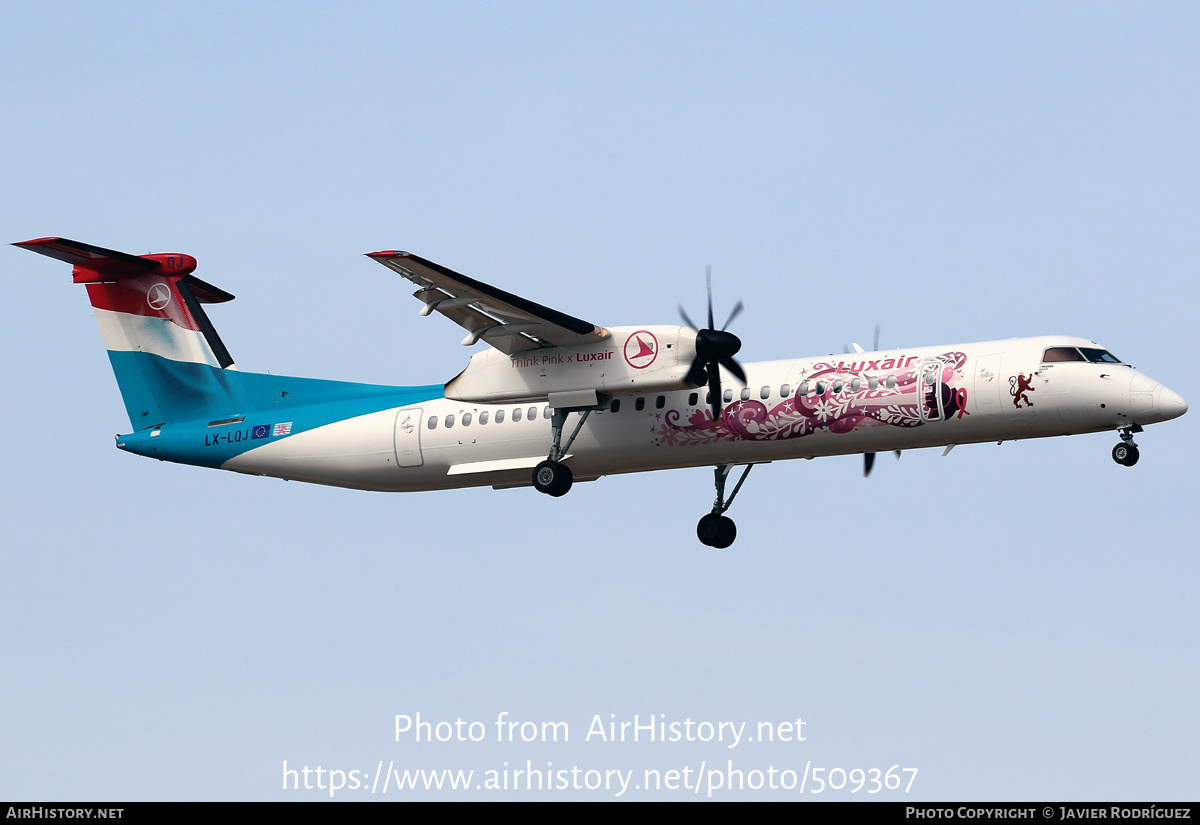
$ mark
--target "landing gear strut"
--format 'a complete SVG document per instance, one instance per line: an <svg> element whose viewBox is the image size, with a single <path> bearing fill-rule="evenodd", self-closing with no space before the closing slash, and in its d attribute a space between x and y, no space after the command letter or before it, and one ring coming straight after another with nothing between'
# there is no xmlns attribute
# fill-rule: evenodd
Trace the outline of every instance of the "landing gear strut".
<svg viewBox="0 0 1200 825"><path fill-rule="evenodd" d="M591 408L582 409L580 419L565 444L560 445L562 433L570 409L554 408L552 412L551 421L553 440L548 459L538 464L533 473L532 479L533 485L539 492L555 497L561 497L569 491L573 483L573 475L569 467L562 463L562 459L566 454L591 412Z"/></svg>
<svg viewBox="0 0 1200 825"><path fill-rule="evenodd" d="M724 495L726 481L734 464L717 465L714 471L715 486L717 495L711 512L700 519L697 526L697 537L702 544L719 549L727 548L735 541L737 532L735 523L729 518L723 515L730 507L753 465L747 465L727 501Z"/></svg>
<svg viewBox="0 0 1200 825"><path fill-rule="evenodd" d="M1131 467L1136 464L1139 458L1139 451L1133 439L1133 433L1142 432L1142 427L1136 424L1121 427L1118 431L1122 441L1112 449L1113 460L1126 467Z"/></svg>

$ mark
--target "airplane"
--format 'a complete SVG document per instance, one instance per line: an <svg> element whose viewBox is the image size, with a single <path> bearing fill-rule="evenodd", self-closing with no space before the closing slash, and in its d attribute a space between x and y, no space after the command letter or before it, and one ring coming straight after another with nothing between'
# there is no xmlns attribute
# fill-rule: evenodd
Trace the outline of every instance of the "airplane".
<svg viewBox="0 0 1200 825"><path fill-rule="evenodd" d="M73 265L73 281L86 286L133 429L115 440L121 450L166 461L320 484L379 491L426 491L489 485L498 489L528 486L553 497L606 475L688 467L714 467L715 502L696 527L703 545L727 549L736 539L736 525L726 514L754 465L779 460L863 453L866 476L878 452L961 445L1116 430L1112 459L1128 468L1140 458L1133 435L1188 411L1184 398L1087 339L1055 336L866 352L858 345L845 354L743 364L734 359L742 344L727 328L743 308L739 301L722 328L715 327L709 279L707 326L698 327L679 306L684 325L601 327L491 286L408 252L383 251L366 254L415 285L420 317L437 312L466 329L465 346L491 345L473 355L463 371L443 384L388 386L239 372L202 306L235 297L195 276L196 258L180 254L132 255L52 236L13 244ZM738 466L745 468L729 495L726 481Z"/></svg>

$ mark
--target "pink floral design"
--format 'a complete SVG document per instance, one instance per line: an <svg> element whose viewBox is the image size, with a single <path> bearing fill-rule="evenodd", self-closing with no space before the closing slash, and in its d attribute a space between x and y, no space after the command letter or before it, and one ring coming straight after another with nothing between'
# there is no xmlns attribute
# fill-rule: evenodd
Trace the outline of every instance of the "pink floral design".
<svg viewBox="0 0 1200 825"><path fill-rule="evenodd" d="M917 368L896 372L896 385L890 388L880 379L875 389L869 389L868 376L855 364L818 363L802 378L809 383L809 392L805 396L794 395L771 408L758 400L736 401L726 406L719 420L713 421L710 410L697 408L682 425L679 410L669 410L657 432L661 443L669 445L692 445L741 440L767 441L802 437L823 429L843 434L864 426L918 427L930 421L966 416L967 389L959 385L966 356L960 352L950 352L916 363ZM918 369L923 369L931 361L940 361L942 365L933 384L921 387ZM851 381L857 377L861 381L859 390L851 390ZM832 388L838 380L844 382L840 392L833 392ZM814 392L818 382L824 387L823 395Z"/></svg>

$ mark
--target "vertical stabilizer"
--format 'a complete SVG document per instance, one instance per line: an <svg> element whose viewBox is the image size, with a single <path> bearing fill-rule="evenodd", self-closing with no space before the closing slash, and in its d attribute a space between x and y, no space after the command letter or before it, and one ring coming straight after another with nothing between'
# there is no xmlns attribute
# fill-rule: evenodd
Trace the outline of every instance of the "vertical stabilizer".
<svg viewBox="0 0 1200 825"><path fill-rule="evenodd" d="M74 282L85 284L134 430L140 430L170 422L227 416L243 403L241 383L233 361L203 309L202 304L230 301L235 297L191 275L197 264L193 257L179 254L131 255L61 238L44 238L13 244L73 264Z"/></svg>

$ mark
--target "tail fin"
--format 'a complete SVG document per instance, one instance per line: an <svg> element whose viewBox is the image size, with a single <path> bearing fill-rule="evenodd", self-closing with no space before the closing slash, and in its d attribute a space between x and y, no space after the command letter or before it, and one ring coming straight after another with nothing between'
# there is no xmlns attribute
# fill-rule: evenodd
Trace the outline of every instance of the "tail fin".
<svg viewBox="0 0 1200 825"><path fill-rule="evenodd" d="M177 421L218 417L241 405L242 388L232 359L200 305L232 300L234 296L191 275L198 262L191 256L175 254L131 255L61 238L41 238L13 245L73 264L74 283L85 283L134 431Z"/></svg>

